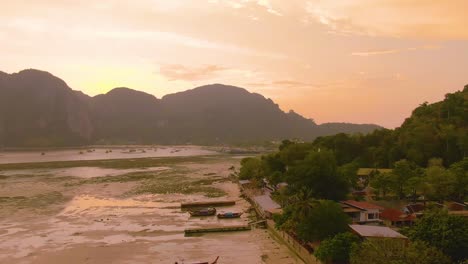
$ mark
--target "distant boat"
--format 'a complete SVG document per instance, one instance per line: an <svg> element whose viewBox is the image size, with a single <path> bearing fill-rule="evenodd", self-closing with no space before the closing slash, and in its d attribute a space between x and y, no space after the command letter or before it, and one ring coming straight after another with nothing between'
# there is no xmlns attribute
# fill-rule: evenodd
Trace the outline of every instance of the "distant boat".
<svg viewBox="0 0 468 264"><path fill-rule="evenodd" d="M228 218L238 218L244 213L235 213L231 212L228 212L224 213L220 213L216 216L221 219Z"/></svg>
<svg viewBox="0 0 468 264"><path fill-rule="evenodd" d="M216 209L214 208L206 208L197 210L191 211L189 211L190 215L193 216L211 216L216 214Z"/></svg>

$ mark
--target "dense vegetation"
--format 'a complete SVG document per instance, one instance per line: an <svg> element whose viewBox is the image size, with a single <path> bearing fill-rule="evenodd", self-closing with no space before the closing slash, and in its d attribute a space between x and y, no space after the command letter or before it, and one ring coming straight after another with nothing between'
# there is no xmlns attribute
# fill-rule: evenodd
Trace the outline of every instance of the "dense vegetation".
<svg viewBox="0 0 468 264"><path fill-rule="evenodd" d="M346 233L350 220L337 202L347 198L357 198L351 196L351 190L358 190L370 185L376 197L392 200L412 200L420 198L443 202L448 200L465 201L468 193L468 159L465 155L467 148L468 126L467 105L468 86L463 90L446 96L444 101L429 105L425 103L413 111L413 115L405 121L401 127L394 130L378 130L366 135L350 135L342 134L318 138L312 143L295 142L287 140L283 141L277 152L257 157L242 159L239 175L240 179L249 179L260 186L267 180L272 186L285 181L288 186L273 193L273 197L283 206L283 214L274 216L277 227L295 236L305 243L323 241L315 255L321 260L328 263L447 263L466 260L468 250L468 220L459 216L448 215L445 211L428 212L416 225L405 232L412 241L407 248L391 240L384 240L376 243L356 241L352 235ZM373 171L366 181L361 181L357 176L357 172L360 167L379 168L390 168L385 172Z"/></svg>
<svg viewBox="0 0 468 264"><path fill-rule="evenodd" d="M394 130L378 130L366 135L353 135L341 134L319 138L312 144L318 148L327 148L334 151L338 164L341 165L352 162L357 163L359 167L390 168L398 160L406 159L420 166L427 166L430 159L436 157L441 158L446 167L455 162L462 160L468 152L468 84L463 90L446 95L443 101L432 104L424 103L414 110L410 118L406 119L402 126Z"/></svg>

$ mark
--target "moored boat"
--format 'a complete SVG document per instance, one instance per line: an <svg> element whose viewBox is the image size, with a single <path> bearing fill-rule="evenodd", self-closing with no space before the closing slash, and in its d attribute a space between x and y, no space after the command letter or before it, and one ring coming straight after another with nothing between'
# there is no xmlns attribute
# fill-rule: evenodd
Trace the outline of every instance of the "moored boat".
<svg viewBox="0 0 468 264"><path fill-rule="evenodd" d="M210 208L206 208L197 210L189 211L190 215L193 216L211 216L216 214L216 209L211 207Z"/></svg>
<svg viewBox="0 0 468 264"><path fill-rule="evenodd" d="M193 264L216 264L219 262L217 262L219 258L219 256L212 262L202 262L190 263ZM175 264L178 264L178 262L175 262Z"/></svg>
<svg viewBox="0 0 468 264"><path fill-rule="evenodd" d="M224 213L220 213L216 216L221 219L226 218L239 218L243 213L230 212L226 212Z"/></svg>

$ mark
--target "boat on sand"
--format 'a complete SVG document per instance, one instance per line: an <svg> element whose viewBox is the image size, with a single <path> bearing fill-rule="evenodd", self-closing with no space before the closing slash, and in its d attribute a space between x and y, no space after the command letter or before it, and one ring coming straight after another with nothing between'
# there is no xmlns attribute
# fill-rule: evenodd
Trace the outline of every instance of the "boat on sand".
<svg viewBox="0 0 468 264"><path fill-rule="evenodd" d="M211 207L209 208L207 208L195 210L189 211L190 215L193 216L212 216L216 214L216 209Z"/></svg>

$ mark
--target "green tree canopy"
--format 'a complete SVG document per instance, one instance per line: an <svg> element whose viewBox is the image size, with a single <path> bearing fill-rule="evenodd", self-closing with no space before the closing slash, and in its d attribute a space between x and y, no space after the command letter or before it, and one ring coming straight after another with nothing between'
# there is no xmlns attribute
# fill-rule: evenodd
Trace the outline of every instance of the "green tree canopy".
<svg viewBox="0 0 468 264"><path fill-rule="evenodd" d="M322 150L321 152L313 151L308 154L305 159L290 167L285 177L291 188L295 189L306 188L312 191L315 198L320 199L340 200L345 198L349 191L349 187L347 179L343 175L338 172L338 168L334 156L332 152L327 150Z"/></svg>
<svg viewBox="0 0 468 264"><path fill-rule="evenodd" d="M426 211L423 217L417 221L415 225L406 231L407 236L412 240L417 241L423 241L434 247L439 249L455 261L463 260L468 258L468 219L460 216L451 215L450 216L446 210L433 210L429 211Z"/></svg>
<svg viewBox="0 0 468 264"><path fill-rule="evenodd" d="M326 239L322 241L317 249L314 254L318 259L324 263L349 263L350 254L353 247L357 247L360 242L359 237L349 232L338 234L332 238Z"/></svg>
<svg viewBox="0 0 468 264"><path fill-rule="evenodd" d="M340 205L335 202L327 200L322 200L314 206L310 213L306 216L304 220L299 223L297 227L297 233L298 237L305 241L316 241L321 240L335 236L336 234L344 232L348 230L348 225L350 221L349 217L344 213Z"/></svg>
<svg viewBox="0 0 468 264"><path fill-rule="evenodd" d="M352 264L447 264L451 263L450 258L437 249L423 242L410 243L407 247L405 241L397 239L383 239L367 240L360 245L353 248L350 259Z"/></svg>

